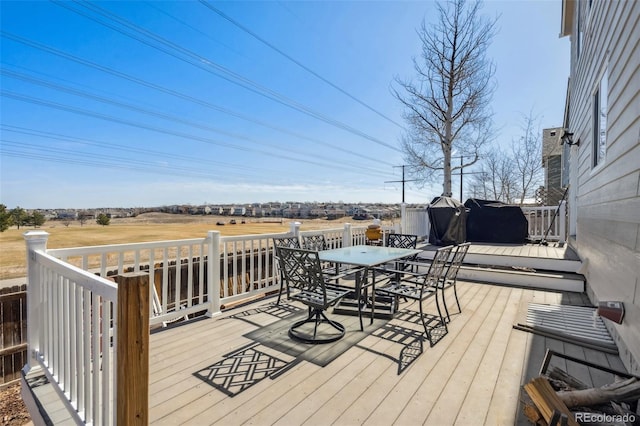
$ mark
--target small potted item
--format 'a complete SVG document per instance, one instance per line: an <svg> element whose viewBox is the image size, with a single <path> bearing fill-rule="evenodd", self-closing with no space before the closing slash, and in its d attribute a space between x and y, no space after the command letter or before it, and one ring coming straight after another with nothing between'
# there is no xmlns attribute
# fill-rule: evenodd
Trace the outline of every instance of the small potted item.
<svg viewBox="0 0 640 426"><path fill-rule="evenodd" d="M380 244L382 237L382 231L379 219L374 219L373 224L369 225L366 230L365 234L368 240L369 244L373 244L375 245Z"/></svg>

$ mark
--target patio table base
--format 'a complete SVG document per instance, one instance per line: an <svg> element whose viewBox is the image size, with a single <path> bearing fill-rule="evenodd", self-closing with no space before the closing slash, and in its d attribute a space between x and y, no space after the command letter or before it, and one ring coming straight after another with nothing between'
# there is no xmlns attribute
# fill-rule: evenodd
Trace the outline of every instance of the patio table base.
<svg viewBox="0 0 640 426"><path fill-rule="evenodd" d="M374 318L381 319L392 319L395 313L393 299L389 297L381 296L377 295L374 312ZM356 299L344 298L333 309L333 314L344 315L358 316L358 302ZM361 302L362 306L362 314L363 318L371 318L371 305L370 300L367 303Z"/></svg>

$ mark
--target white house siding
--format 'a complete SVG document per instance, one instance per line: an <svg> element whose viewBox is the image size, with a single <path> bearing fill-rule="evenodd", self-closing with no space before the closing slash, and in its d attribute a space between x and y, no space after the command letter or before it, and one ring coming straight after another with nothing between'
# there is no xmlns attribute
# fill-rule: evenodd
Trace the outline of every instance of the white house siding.
<svg viewBox="0 0 640 426"><path fill-rule="evenodd" d="M611 325L613 334L617 336L623 360L629 369L638 374L640 358L640 1L624 0L605 1L599 0L584 0L568 5L573 0L564 0L565 11L574 6L572 16L564 16L563 25L572 19L571 43L572 47L568 130L574 133L574 141L580 141L580 146L571 148L570 170L575 207L571 213L576 215L575 238L571 243L586 264L585 273L589 295L593 302L619 300L625 303L626 315L622 325ZM608 70L607 148L604 161L593 168L593 97L602 76ZM577 50L578 12L583 32L579 58Z"/></svg>

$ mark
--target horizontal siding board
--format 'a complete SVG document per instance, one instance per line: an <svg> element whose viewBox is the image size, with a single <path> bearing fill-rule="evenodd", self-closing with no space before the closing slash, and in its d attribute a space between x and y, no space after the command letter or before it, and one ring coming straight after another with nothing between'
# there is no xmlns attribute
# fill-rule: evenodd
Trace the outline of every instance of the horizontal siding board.
<svg viewBox="0 0 640 426"><path fill-rule="evenodd" d="M638 195L640 175L640 170L637 170L632 173L615 180L608 182L596 192L588 193L581 196L580 200L581 206L593 205L599 203L607 203L617 200L635 197Z"/></svg>
<svg viewBox="0 0 640 426"><path fill-rule="evenodd" d="M626 146L627 150L622 152L622 149L626 147L620 144L610 150L611 158L606 159L603 167L593 170L589 180L581 185L579 196L583 196L595 191L604 192L598 197L605 198L609 196L602 189L606 184L630 174L636 173L639 169L638 158L640 158L640 144L636 144L632 146ZM580 205L582 205L582 199L580 199Z"/></svg>
<svg viewBox="0 0 640 426"><path fill-rule="evenodd" d="M626 222L620 222L610 221L582 216L578 220L578 232L588 232L601 238L606 239L608 243L614 242L619 245L634 251L637 238L638 228L638 224ZM582 251L580 256L584 257Z"/></svg>

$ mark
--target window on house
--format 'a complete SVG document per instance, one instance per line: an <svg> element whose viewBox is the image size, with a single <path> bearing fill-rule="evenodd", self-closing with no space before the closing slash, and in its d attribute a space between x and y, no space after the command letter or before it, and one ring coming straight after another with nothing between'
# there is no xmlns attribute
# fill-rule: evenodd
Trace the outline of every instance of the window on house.
<svg viewBox="0 0 640 426"><path fill-rule="evenodd" d="M600 164L604 161L606 153L607 133L608 92L608 70L606 70L600 81L597 89L594 95L593 104L593 165L594 167Z"/></svg>

